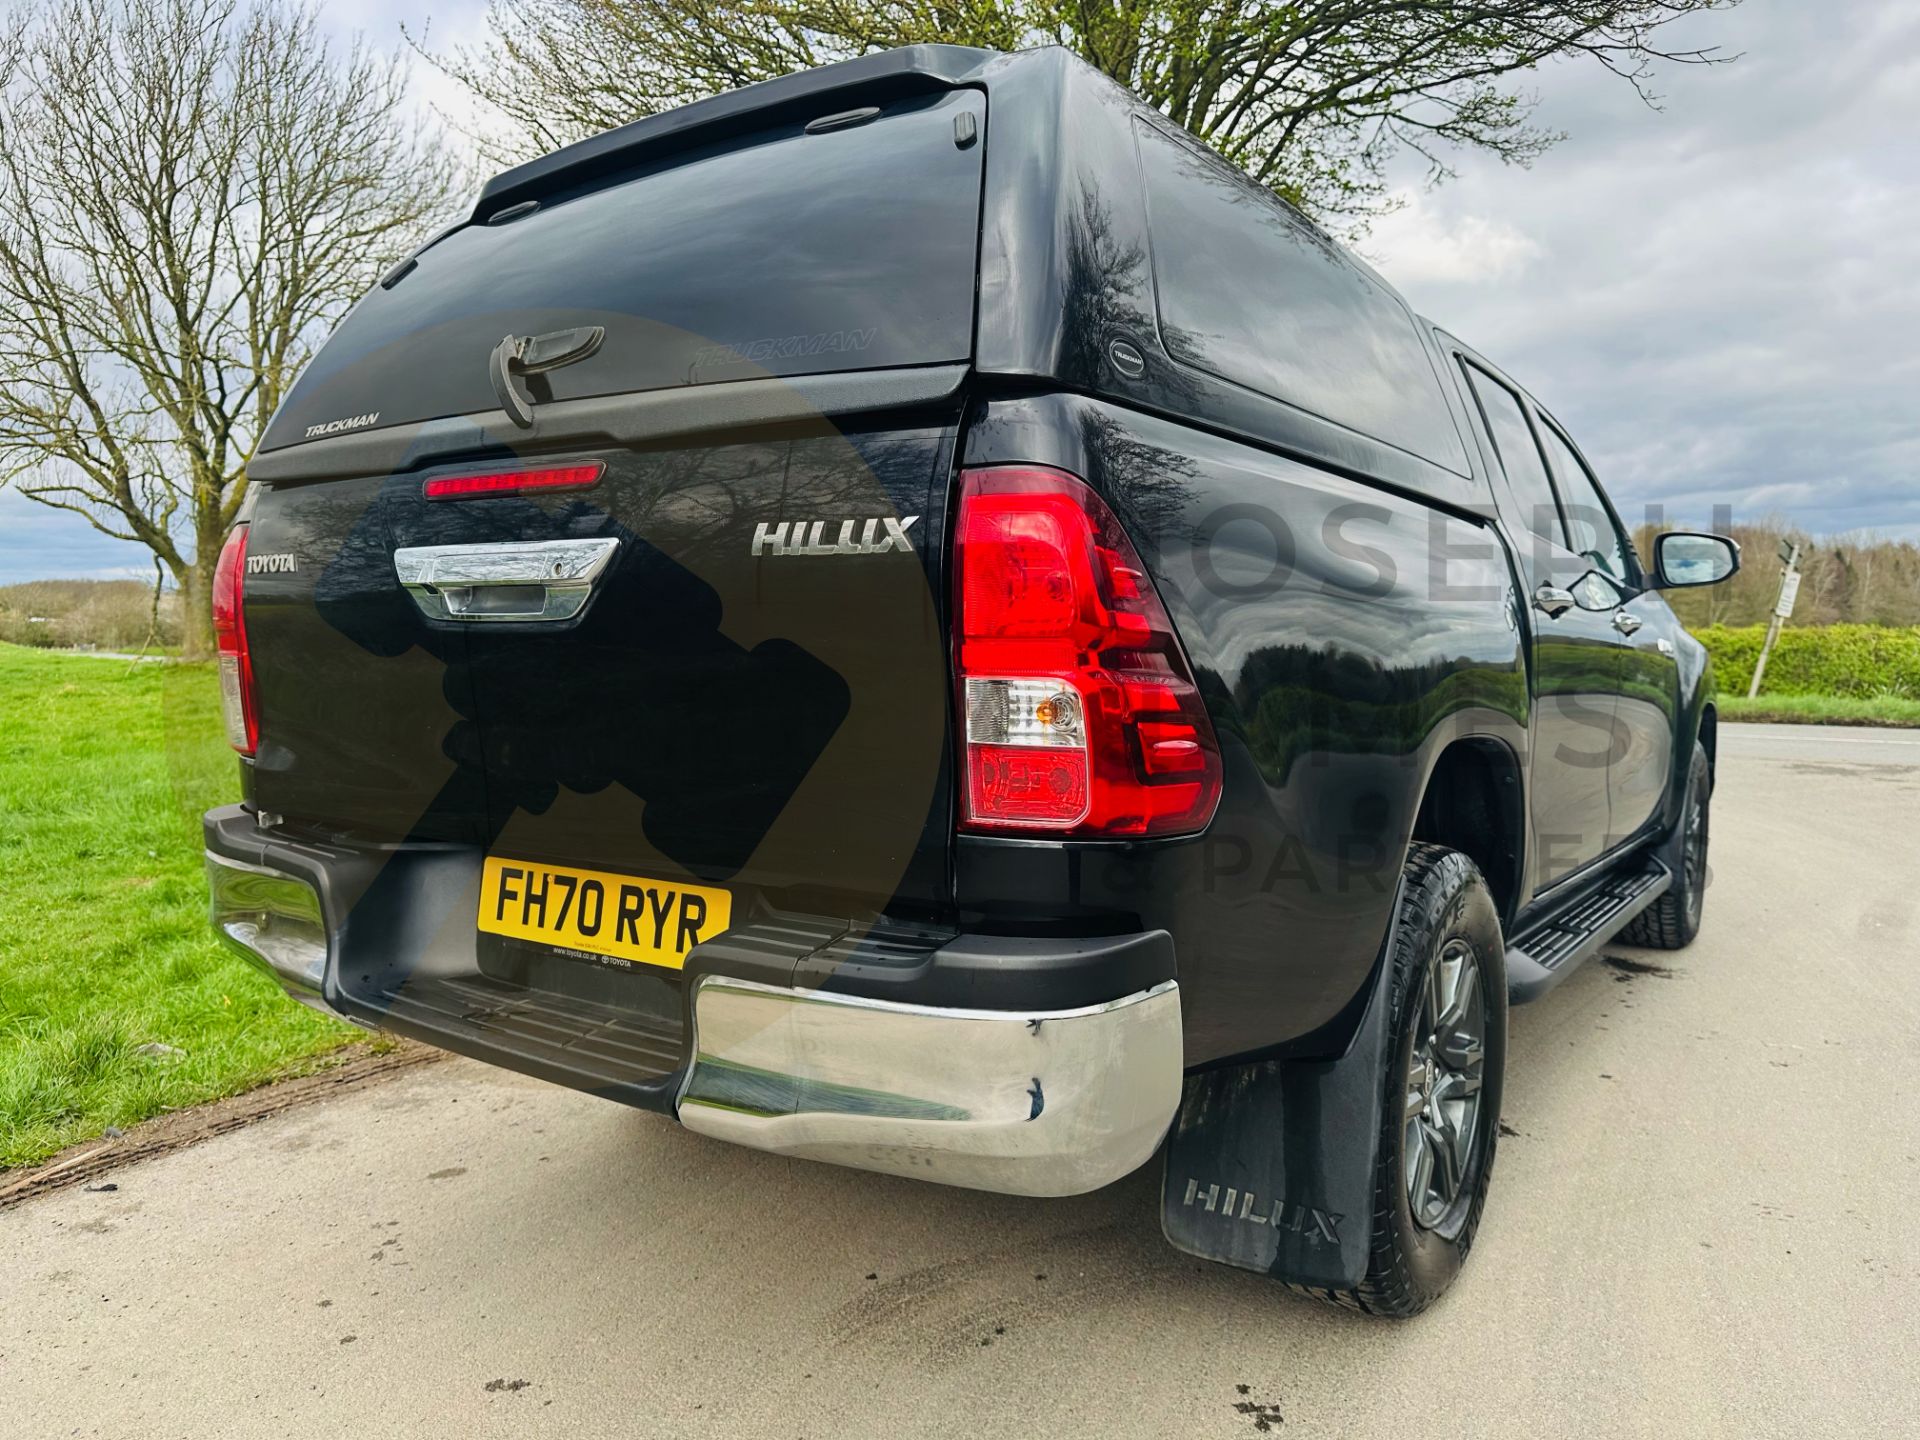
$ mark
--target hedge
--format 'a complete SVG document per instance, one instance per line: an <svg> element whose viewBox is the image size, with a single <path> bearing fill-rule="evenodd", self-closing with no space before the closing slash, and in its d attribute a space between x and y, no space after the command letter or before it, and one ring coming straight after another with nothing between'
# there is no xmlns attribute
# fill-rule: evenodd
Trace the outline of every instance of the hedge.
<svg viewBox="0 0 1920 1440"><path fill-rule="evenodd" d="M1870 698L1881 694L1920 701L1920 627L1902 628L1850 624L1798 628L1787 625L1769 658L1761 694L1797 694ZM1694 632L1711 653L1720 690L1744 696L1764 641L1765 625L1738 627L1712 626Z"/></svg>

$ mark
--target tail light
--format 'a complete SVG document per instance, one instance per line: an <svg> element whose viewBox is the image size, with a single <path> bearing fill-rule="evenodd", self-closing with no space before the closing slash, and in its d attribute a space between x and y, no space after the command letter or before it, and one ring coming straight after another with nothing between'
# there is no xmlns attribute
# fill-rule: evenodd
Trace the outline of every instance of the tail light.
<svg viewBox="0 0 1920 1440"><path fill-rule="evenodd" d="M1197 831L1209 821L1222 791L1218 743L1171 622L1135 550L1108 506L1082 480L1059 470L1021 466L964 471L955 540L957 628L956 665L964 724L964 830L1129 838Z"/></svg>
<svg viewBox="0 0 1920 1440"><path fill-rule="evenodd" d="M258 724L253 672L244 619L244 589L248 527L242 524L229 534L219 557L213 578L212 616L217 648L222 704L229 743L244 756L254 756L258 745Z"/></svg>

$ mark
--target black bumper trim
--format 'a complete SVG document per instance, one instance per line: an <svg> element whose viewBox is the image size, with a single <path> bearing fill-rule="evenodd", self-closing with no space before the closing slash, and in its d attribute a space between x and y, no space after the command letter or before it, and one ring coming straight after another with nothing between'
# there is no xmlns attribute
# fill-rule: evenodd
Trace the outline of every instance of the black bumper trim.
<svg viewBox="0 0 1920 1440"><path fill-rule="evenodd" d="M984 1010L1066 1010L1110 1001L1149 990L1177 977L1173 943L1166 931L1155 931L1089 938L1039 938L962 934L936 946L910 947L872 936L859 940L841 939L821 948L800 963L791 983L799 987L905 1004Z"/></svg>

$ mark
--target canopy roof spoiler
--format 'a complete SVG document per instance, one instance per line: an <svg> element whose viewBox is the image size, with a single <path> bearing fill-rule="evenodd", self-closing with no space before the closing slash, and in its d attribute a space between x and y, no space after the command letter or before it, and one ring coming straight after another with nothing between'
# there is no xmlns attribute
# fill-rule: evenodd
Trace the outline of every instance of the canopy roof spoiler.
<svg viewBox="0 0 1920 1440"><path fill-rule="evenodd" d="M483 186L469 223L483 223L503 211L631 165L651 153L677 147L697 137L702 143L723 138L732 131L760 127L790 111L815 109L855 90L864 97L956 88L974 79L985 64L999 57L994 51L947 45L920 45L885 51L743 87L612 129L496 175Z"/></svg>

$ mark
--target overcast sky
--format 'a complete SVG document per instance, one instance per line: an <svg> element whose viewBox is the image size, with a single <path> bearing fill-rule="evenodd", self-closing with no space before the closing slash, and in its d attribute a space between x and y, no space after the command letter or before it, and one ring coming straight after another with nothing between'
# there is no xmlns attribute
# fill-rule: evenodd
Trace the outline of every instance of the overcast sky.
<svg viewBox="0 0 1920 1440"><path fill-rule="evenodd" d="M1699 16L1666 32L1672 45L1718 45L1742 58L1712 70L1670 68L1657 80L1665 109L1647 110L1625 84L1590 64L1551 63L1528 82L1541 98L1537 119L1568 137L1527 170L1464 154L1457 178L1434 191L1408 190L1405 208L1377 226L1361 248L1419 309L1506 367L1569 427L1630 520L1657 502L1675 519L1704 522L1718 503L1745 519L1776 512L1820 534L1866 529L1920 541L1920 5L1910 0L1747 0L1736 10ZM0 583L52 575L152 574L144 550L95 536L85 524L0 491ZM382 44L399 42L397 13L431 17L435 41L477 35L485 0L328 0L327 22L344 34L358 27ZM444 94L445 81L421 75L423 93Z"/></svg>

